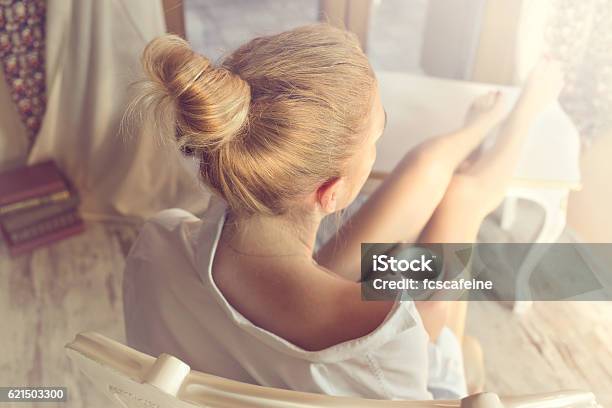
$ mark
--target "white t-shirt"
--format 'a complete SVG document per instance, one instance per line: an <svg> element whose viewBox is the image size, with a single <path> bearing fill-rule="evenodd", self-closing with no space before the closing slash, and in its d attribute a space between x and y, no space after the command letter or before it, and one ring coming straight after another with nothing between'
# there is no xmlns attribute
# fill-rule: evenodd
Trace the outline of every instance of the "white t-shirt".
<svg viewBox="0 0 612 408"><path fill-rule="evenodd" d="M145 224L127 259L124 281L124 305L128 345L153 356L166 353L179 357L194 369L234 380L266 386L332 395L382 399L431 399L432 395L428 389L428 372L432 359L431 344L413 302L397 302L380 326L368 335L318 351L307 351L252 323L229 304L214 282L211 270L217 244L224 224L226 205L219 199L213 198L202 219L180 209L164 210Z"/></svg>

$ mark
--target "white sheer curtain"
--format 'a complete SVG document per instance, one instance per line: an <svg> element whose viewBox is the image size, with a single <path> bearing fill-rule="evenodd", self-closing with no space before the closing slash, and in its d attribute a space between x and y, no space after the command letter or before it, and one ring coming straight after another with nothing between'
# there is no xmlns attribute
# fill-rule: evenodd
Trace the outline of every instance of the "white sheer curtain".
<svg viewBox="0 0 612 408"><path fill-rule="evenodd" d="M540 53L548 54L562 61L566 72L566 86L560 100L562 105L577 126L586 145L594 138L612 130L612 0L538 0L536 1L523 1L522 11L518 33L516 64L517 80L523 79Z"/></svg>

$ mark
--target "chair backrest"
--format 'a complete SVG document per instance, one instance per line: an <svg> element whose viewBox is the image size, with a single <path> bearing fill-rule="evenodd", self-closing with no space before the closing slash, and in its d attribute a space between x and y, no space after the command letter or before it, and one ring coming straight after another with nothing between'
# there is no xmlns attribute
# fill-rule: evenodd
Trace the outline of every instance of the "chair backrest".
<svg viewBox="0 0 612 408"><path fill-rule="evenodd" d="M265 387L234 381L193 370L181 360L166 354L154 358L94 332L86 332L76 336L74 341L66 345L68 355L79 368L93 383L95 387L105 394L121 408L215 408L220 407L227 408L253 406L264 408L348 407L381 408L403 407L408 408L555 408L570 407L577 408L596 407L594 396L590 393L572 391L519 398L500 399L494 393L483 393L470 396L459 401L389 401L330 396Z"/></svg>

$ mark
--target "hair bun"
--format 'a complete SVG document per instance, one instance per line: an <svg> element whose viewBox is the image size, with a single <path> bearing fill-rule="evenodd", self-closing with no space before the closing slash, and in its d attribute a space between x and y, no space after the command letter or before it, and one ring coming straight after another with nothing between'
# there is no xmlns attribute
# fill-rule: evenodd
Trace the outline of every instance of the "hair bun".
<svg viewBox="0 0 612 408"><path fill-rule="evenodd" d="M138 113L141 124L156 135L171 134L170 140L177 140L183 151L197 156L201 181L225 200L231 213L237 216L292 214L301 217L310 214L310 206L304 205L304 197L319 188L322 184L349 174L357 153L368 137L370 118L375 99L376 77L355 35L326 24L316 24L253 39L227 56L220 65L214 65L206 58L194 52L185 41L176 36L166 35L152 41L143 52L143 66L149 78L140 82L140 88L127 113Z"/></svg>
<svg viewBox="0 0 612 408"><path fill-rule="evenodd" d="M155 39L145 48L142 58L142 63L149 82L149 102L156 105L156 121L167 117L162 111L168 108L173 110L176 140L184 151L190 151L202 149L215 149L233 140L246 124L251 97L249 84L237 75L222 67L214 67L209 59L193 51L186 41L176 35L165 35ZM170 108L165 103L169 99L174 103Z"/></svg>

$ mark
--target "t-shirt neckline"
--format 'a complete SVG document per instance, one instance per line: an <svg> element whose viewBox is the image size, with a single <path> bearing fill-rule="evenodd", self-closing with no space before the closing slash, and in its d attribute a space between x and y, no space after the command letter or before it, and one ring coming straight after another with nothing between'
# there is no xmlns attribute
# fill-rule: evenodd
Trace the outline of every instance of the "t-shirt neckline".
<svg viewBox="0 0 612 408"><path fill-rule="evenodd" d="M236 326L254 336L271 347L290 355L312 361L327 362L340 361L362 353L380 346L389 341L400 332L416 325L415 319L403 305L403 302L396 302L382 323L375 330L364 336L343 342L318 351L308 351L273 333L256 325L234 308L225 297L215 282L212 273L214 258L227 216L227 207L221 199L212 198L208 208L203 216L201 229L197 242L198 255L196 258L198 270L201 280L227 316Z"/></svg>

